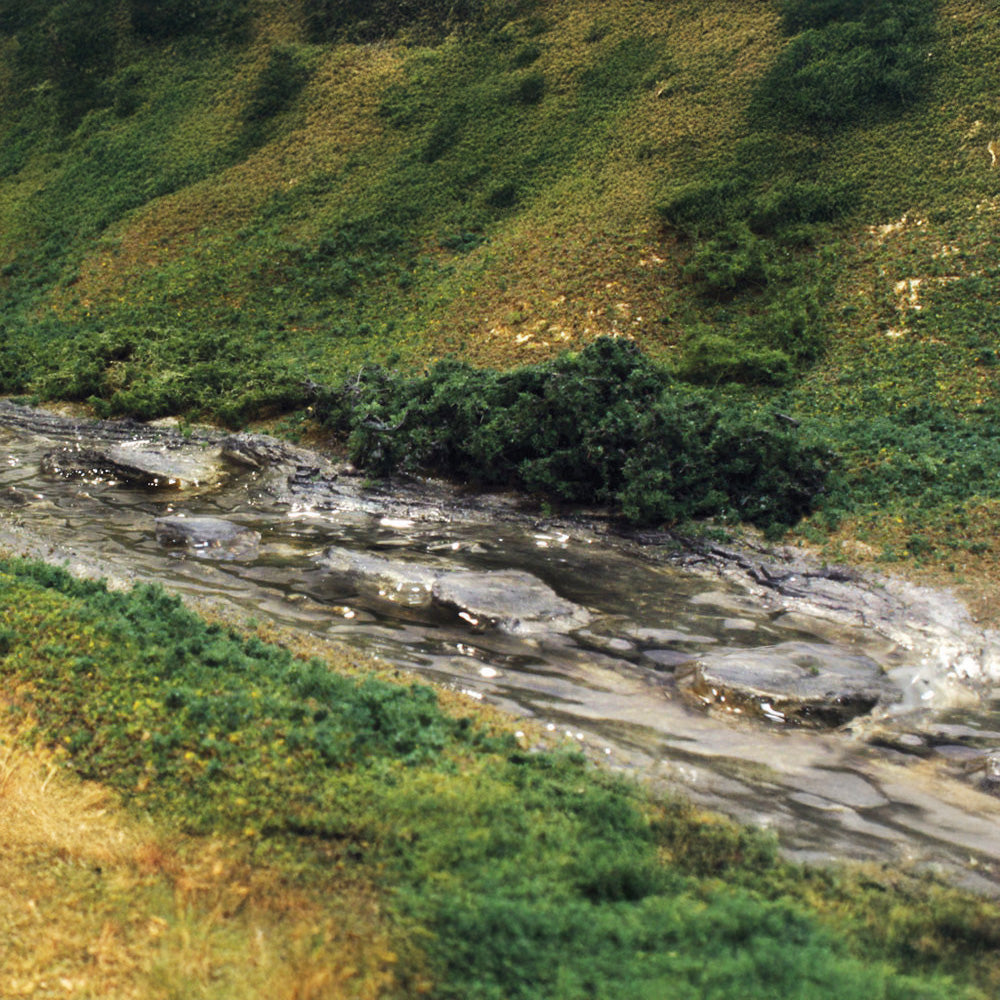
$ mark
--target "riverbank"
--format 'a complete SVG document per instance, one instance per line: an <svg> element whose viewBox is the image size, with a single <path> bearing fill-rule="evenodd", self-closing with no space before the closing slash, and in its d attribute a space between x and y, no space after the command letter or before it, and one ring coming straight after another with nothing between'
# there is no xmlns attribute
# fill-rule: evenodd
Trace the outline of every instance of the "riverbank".
<svg viewBox="0 0 1000 1000"><path fill-rule="evenodd" d="M262 885L285 884L290 908L304 915L324 896L328 902L303 968L314 977L313 996L449 996L611 996L637 986L682 980L695 997L717 988L747 996L790 996L808 975L814 996L882 996L987 996L1000 977L984 935L996 926L995 905L929 881L909 879L890 869L802 869L779 860L771 838L704 814L680 801L657 799L562 752L534 752L505 727L443 712L429 688L339 678L328 666L202 623L154 589L115 594L37 564L4 562L4 699L33 716L44 743L60 745L59 759L155 818L159 831L99 874L85 851L64 861L92 895L106 901L166 828L168 858L143 877L150 908L147 937L179 942L200 913L226 941L261 917ZM339 941L333 931L359 891L374 922ZM133 917L108 916L101 930L107 950L143 923ZM225 988L203 976L204 996L225 996ZM280 945L258 925L256 950ZM147 956L132 957L134 971L150 970ZM203 971L218 960L203 953Z"/></svg>
<svg viewBox="0 0 1000 1000"><path fill-rule="evenodd" d="M11 551L67 566L77 575L109 578L123 588L135 582L163 583L195 607L231 621L278 627L337 659L344 642L399 669L568 733L580 749L714 810L776 831L787 854L800 860L868 859L929 868L990 893L1000 875L1000 847L994 838L1000 803L988 790L994 742L988 688L965 677L990 665L986 637L941 598L803 559L800 552L719 544L706 536L686 542L666 532L632 532L601 511L543 515L515 495L471 493L430 479L367 483L335 457L262 436L65 417L6 405L0 415L7 424L0 541ZM190 545L172 543L161 531L166 524L191 528ZM199 468L197 486L149 485ZM768 688L742 669L766 667ZM842 686L846 666L855 695ZM822 730L848 719L850 729Z"/></svg>

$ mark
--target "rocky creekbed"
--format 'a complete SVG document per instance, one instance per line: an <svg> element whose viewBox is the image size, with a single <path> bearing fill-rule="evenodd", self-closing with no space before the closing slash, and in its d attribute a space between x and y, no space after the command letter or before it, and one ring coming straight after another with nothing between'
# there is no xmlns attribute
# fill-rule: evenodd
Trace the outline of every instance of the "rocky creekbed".
<svg viewBox="0 0 1000 1000"><path fill-rule="evenodd" d="M1000 885L1000 709L993 695L1000 682L1000 644L947 595L812 562L796 549L752 550L678 539L667 533L627 531L599 511L542 520L516 496L472 495L447 484L413 481L369 486L348 466L273 438L116 421L80 421L0 401L0 544L9 552L45 558L118 583L153 579L195 601L302 630L319 641L345 642L397 665L534 718L594 754L739 817L775 827L789 852L805 857L851 856L937 865L991 892Z"/></svg>

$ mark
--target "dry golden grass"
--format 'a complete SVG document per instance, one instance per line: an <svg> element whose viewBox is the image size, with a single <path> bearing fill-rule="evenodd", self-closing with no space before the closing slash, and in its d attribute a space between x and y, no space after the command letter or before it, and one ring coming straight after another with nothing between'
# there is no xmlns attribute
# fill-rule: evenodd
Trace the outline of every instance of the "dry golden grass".
<svg viewBox="0 0 1000 1000"><path fill-rule="evenodd" d="M633 336L648 350L660 354L680 336L678 324L662 323L664 288L678 281L674 245L664 237L652 205L665 180L688 177L691 158L724 158L730 146L746 135L745 109L761 67L770 64L781 41L775 12L768 8L720 0L712 4L657 6L636 2L619 4L611 14L604 3L561 3L548 6L553 39L537 64L550 82L561 79L561 64L578 67L587 63L586 30L595 20L613 20L636 37L667 38L672 70L663 91L656 87L640 95L606 142L607 154L596 167L590 159L551 186L514 227L494 235L488 247L469 256L455 284L461 289L443 313L432 353L443 355L458 350L475 363L504 366L541 360L607 335Z"/></svg>
<svg viewBox="0 0 1000 1000"><path fill-rule="evenodd" d="M290 884L275 870L248 864L234 845L220 840L172 836L128 815L107 789L74 779L50 752L27 746L4 713L0 726L0 997L56 997L151 1000L174 998L267 998L271 1000L331 1000L381 997L394 985L394 961L373 889L359 882L331 886L322 900Z"/></svg>

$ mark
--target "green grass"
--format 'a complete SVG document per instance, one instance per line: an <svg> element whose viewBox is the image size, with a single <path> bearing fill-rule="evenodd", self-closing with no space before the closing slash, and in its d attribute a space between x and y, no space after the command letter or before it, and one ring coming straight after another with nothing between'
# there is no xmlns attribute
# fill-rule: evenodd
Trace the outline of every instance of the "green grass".
<svg viewBox="0 0 1000 1000"><path fill-rule="evenodd" d="M443 711L429 688L335 674L325 662L295 659L287 650L203 623L155 587L114 593L36 563L0 563L0 667L8 708L35 720L40 737L63 748L71 767L118 790L129 804L186 833L238 838L257 856L313 888L360 880L375 884L394 931L400 993L429 973L432 997L589 998L631 996L861 997L981 997L998 976L995 906L930 883L909 882L897 889L880 876L799 869L779 861L769 836L700 815L683 803L657 800L630 783L590 768L570 753L524 751L513 738Z"/></svg>

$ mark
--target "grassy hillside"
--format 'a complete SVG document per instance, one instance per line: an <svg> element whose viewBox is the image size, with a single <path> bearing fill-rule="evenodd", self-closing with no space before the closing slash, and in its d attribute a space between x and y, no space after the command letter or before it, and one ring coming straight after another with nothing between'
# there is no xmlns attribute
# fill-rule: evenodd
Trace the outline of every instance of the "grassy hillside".
<svg viewBox="0 0 1000 1000"><path fill-rule="evenodd" d="M805 535L832 545L849 539L852 555L930 561L959 575L992 566L997 512L995 223L1000 182L987 145L1000 133L996 8L984 0L785 0L767 3L550 0L333 4L323 0L6 2L0 8L0 390L90 401L107 413L208 415L232 424L299 411L316 402L310 384L331 385L369 359L416 371L448 355L501 369L541 361L605 335L629 337L684 385L708 386L727 408L775 408L841 457Z"/></svg>
<svg viewBox="0 0 1000 1000"><path fill-rule="evenodd" d="M643 791L562 751L539 752L495 720L472 717L453 694L450 709L427 687L388 682L353 666L291 656L287 648L202 622L156 587L116 593L43 565L3 559L0 563L0 926L0 992L7 996L267 998L417 997L490 1000L598 1000L623 997L986 1000L1000 983L996 904L895 870L807 870L779 860L772 838ZM73 769L91 784L73 786Z"/></svg>

